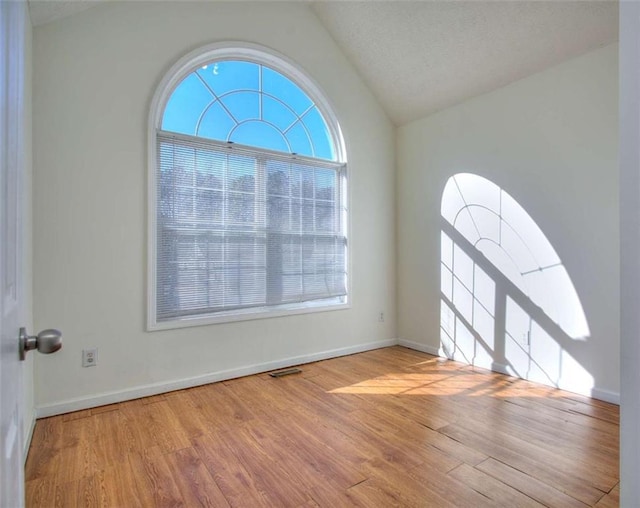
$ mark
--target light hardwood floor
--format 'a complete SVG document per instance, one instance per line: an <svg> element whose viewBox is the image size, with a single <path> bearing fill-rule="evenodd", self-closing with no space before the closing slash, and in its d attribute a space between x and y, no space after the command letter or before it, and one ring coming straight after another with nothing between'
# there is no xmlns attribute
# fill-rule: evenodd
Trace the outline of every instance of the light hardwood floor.
<svg viewBox="0 0 640 508"><path fill-rule="evenodd" d="M501 506L613 507L618 505L618 456L619 412L617 406L447 361L400 347L392 347L302 366L303 373L277 379L258 375L45 419L38 420L26 467L27 507L119 506L312 507L381 507L403 506L466 507Z"/></svg>

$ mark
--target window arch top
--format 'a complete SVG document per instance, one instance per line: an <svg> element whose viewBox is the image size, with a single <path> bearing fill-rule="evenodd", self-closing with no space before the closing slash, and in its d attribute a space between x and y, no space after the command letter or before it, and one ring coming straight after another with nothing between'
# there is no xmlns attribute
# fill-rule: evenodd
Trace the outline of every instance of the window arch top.
<svg viewBox="0 0 640 508"><path fill-rule="evenodd" d="M264 63L237 58L227 59L216 59L200 64L180 81L168 97L162 115L160 128L164 131L233 143L338 162L339 156L333 132L326 120L319 104L297 84L285 75Z"/></svg>

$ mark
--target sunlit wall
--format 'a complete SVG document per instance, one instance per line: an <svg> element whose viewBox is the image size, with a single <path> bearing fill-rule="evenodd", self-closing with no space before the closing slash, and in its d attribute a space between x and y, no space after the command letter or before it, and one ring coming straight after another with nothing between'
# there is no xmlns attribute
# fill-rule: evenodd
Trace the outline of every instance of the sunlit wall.
<svg viewBox="0 0 640 508"><path fill-rule="evenodd" d="M441 354L454 359L504 372L537 382L557 386L578 383L585 389L593 388L593 378L567 351L566 346L576 340L587 340L589 335L588 325L580 300L567 272L554 248L534 221L510 195L491 181L474 174L462 173L451 177L446 184L442 197L441 272Z"/></svg>
<svg viewBox="0 0 640 508"><path fill-rule="evenodd" d="M397 221L398 335L402 344L434 354L443 354L445 345L462 360L499 368L501 364L520 375L607 400L619 400L619 298L618 117L617 45L611 45L398 128L398 175L396 191ZM457 349L453 349L441 327L455 338ZM451 177L464 187L461 197ZM479 189L467 181L484 182ZM441 304L447 297L451 305Z"/></svg>

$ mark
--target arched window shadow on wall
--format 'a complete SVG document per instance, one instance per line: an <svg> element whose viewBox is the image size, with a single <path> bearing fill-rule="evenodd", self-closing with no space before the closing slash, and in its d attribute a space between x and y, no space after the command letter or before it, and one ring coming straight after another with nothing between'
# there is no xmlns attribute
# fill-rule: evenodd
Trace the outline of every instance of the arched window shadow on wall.
<svg viewBox="0 0 640 508"><path fill-rule="evenodd" d="M589 394L594 384L593 376L575 359L575 354L590 335L588 324L577 293L561 260L544 234L522 207L506 192L489 180L473 174L463 173L451 177L445 186L441 207L441 341L440 354L453 359L548 385Z"/></svg>

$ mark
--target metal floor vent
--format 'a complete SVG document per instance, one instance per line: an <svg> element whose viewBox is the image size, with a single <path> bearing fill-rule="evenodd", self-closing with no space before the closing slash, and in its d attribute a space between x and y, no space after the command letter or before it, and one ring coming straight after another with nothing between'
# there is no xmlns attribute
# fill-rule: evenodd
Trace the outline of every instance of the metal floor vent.
<svg viewBox="0 0 640 508"><path fill-rule="evenodd" d="M287 369L280 370L274 371L269 373L270 376L276 378L303 372L298 368L289 368Z"/></svg>

